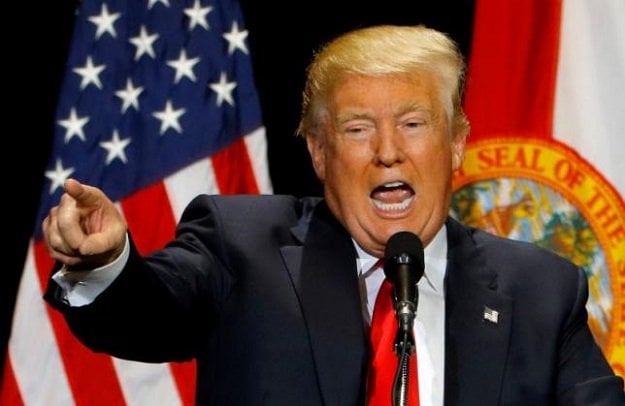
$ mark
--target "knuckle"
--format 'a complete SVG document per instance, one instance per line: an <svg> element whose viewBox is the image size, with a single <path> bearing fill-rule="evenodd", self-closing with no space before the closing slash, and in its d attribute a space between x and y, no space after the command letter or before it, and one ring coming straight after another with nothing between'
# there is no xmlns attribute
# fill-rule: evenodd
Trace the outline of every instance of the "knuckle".
<svg viewBox="0 0 625 406"><path fill-rule="evenodd" d="M67 193L63 193L60 199L60 205L65 205L69 204L71 200L73 200Z"/></svg>
<svg viewBox="0 0 625 406"><path fill-rule="evenodd" d="M57 251L63 251L64 245L65 247L64 241L61 236L57 233L52 233L47 237L48 245L52 250Z"/></svg>

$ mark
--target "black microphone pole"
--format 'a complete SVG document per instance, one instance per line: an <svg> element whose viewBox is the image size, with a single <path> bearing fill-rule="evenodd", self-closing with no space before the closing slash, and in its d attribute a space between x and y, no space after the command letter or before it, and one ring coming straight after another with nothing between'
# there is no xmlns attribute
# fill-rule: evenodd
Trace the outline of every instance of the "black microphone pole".
<svg viewBox="0 0 625 406"><path fill-rule="evenodd" d="M418 293L417 284L424 272L424 261L423 246L418 236L410 232L398 232L389 238L386 246L384 268L385 275L393 284L393 298L395 313L398 323L398 328L393 349L398 357L398 365L393 386L392 401L393 406L406 406L409 382L410 357L415 351L415 343L413 329L418 300Z"/></svg>

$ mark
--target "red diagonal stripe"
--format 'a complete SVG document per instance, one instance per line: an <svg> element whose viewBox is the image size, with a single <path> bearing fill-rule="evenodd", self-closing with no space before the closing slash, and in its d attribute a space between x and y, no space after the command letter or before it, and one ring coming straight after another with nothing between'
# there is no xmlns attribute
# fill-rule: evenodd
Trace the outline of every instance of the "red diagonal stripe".
<svg viewBox="0 0 625 406"><path fill-rule="evenodd" d="M0 405L15 406L20 406L24 405L15 377L10 360L10 353L7 351L3 368L2 380L0 378Z"/></svg>
<svg viewBox="0 0 625 406"><path fill-rule="evenodd" d="M162 182L157 182L151 186L144 188L124 199L121 202L122 209L132 235L133 240L141 253L145 255L155 251L161 248L174 237L176 225L166 190Z"/></svg>
<svg viewBox="0 0 625 406"><path fill-rule="evenodd" d="M182 404L186 406L195 406L196 365L194 361L180 363L178 362L168 364L171 370L178 389Z"/></svg>
<svg viewBox="0 0 625 406"><path fill-rule="evenodd" d="M233 194L242 193L257 194L259 190L244 140L240 138L228 147L218 152L211 156L215 175L219 189L221 194Z"/></svg>

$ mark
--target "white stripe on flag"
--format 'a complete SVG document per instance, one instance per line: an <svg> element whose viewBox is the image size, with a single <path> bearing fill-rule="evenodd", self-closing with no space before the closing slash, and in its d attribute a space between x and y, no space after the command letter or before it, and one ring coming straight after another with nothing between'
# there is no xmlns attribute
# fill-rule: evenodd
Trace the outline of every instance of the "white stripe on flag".
<svg viewBox="0 0 625 406"><path fill-rule="evenodd" d="M21 279L14 313L11 339L9 343L9 354L21 396L26 405L70 405L74 404L72 393L65 372L62 360L42 296L38 275L34 258L33 240L29 244L26 260Z"/></svg>
<svg viewBox="0 0 625 406"><path fill-rule="evenodd" d="M170 204L174 214L175 221L178 222L184 209L193 198L200 194L218 194L219 191L212 164L209 158L205 158L198 161L178 171L164 179L164 183L168 196Z"/></svg>
<svg viewBox="0 0 625 406"><path fill-rule="evenodd" d="M114 365L125 397L129 406L158 405L180 405L181 401L179 396L172 376L168 364L151 364L124 360L116 358L113 358Z"/></svg>
<svg viewBox="0 0 625 406"><path fill-rule="evenodd" d="M245 144L260 194L270 194L273 190L269 174L267 154L267 144L264 127L259 127L258 129L249 134L244 137Z"/></svg>
<svg viewBox="0 0 625 406"><path fill-rule="evenodd" d="M564 0L562 12L561 32L554 116L554 137L573 147L608 179L621 195L625 196L625 87L625 0Z"/></svg>

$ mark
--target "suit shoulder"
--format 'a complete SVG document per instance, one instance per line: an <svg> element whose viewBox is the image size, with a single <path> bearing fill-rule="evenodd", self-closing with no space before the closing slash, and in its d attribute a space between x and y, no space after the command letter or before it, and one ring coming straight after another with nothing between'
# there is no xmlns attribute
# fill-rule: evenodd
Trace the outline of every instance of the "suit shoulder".
<svg viewBox="0 0 625 406"><path fill-rule="evenodd" d="M477 244L482 247L488 256L494 258L500 258L507 261L522 264L534 264L543 267L547 265L554 265L567 268L576 266L572 262L554 252L539 246L531 242L523 241L497 236L478 229L471 229L472 233Z"/></svg>
<svg viewBox="0 0 625 406"><path fill-rule="evenodd" d="M509 238L495 235L475 227L464 224L453 218L449 217L446 223L449 248L452 252L454 251L461 252L465 255L471 255L470 251L477 250L477 253L485 257L489 263L495 260L499 263L505 264L515 260L520 260L520 263L524 264L528 261L554 261L564 265L572 265L572 263L564 258L553 252L538 246L531 242L516 240Z"/></svg>
<svg viewBox="0 0 625 406"><path fill-rule="evenodd" d="M479 229L460 224L454 221L448 223L448 227L452 229L452 235L460 236L460 240L465 242L465 254L474 249L485 265L497 273L501 279L510 279L522 284L542 281L549 284L563 283L577 285L582 272L574 263L550 250L540 247L533 243L506 238L494 235Z"/></svg>
<svg viewBox="0 0 625 406"><path fill-rule="evenodd" d="M465 232L469 234L474 249L475 261L483 270L484 274L493 275L498 290L517 301L527 308L534 308L538 311L553 313L564 311L559 317L567 317L568 310L586 300L588 294L586 279L583 270L567 259L553 252L529 242L514 240L497 236L475 228L464 227ZM545 310L547 306L552 310Z"/></svg>
<svg viewBox="0 0 625 406"><path fill-rule="evenodd" d="M285 222L288 219L297 219L301 217L307 212L312 210L318 203L322 199L314 197L308 197L300 198L289 195L212 195L202 194L193 199L187 207L183 216L183 221L186 216L196 217L190 214L195 213L199 210L204 211L212 211L215 215L226 218L235 218L240 221L250 221L261 222L272 219L283 219Z"/></svg>

